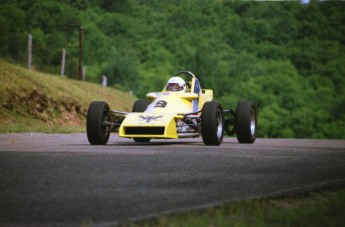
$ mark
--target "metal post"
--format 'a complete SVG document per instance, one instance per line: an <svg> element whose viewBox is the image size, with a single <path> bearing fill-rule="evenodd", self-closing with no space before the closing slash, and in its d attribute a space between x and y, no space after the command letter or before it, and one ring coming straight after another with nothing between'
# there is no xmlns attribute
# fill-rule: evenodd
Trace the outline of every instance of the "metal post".
<svg viewBox="0 0 345 227"><path fill-rule="evenodd" d="M31 70L32 66L32 36L33 35L29 34L28 39L28 69Z"/></svg>
<svg viewBox="0 0 345 227"><path fill-rule="evenodd" d="M103 86L107 86L107 78L104 74L102 77L102 84Z"/></svg>
<svg viewBox="0 0 345 227"><path fill-rule="evenodd" d="M61 77L64 77L65 64L66 50L64 47L62 50L62 54L61 69Z"/></svg>
<svg viewBox="0 0 345 227"><path fill-rule="evenodd" d="M79 80L83 79L82 78L82 73L83 57L83 26L80 26L79 35L79 73L78 77L79 75Z"/></svg>
<svg viewBox="0 0 345 227"><path fill-rule="evenodd" d="M85 81L86 79L86 66L83 66L82 69L82 81Z"/></svg>

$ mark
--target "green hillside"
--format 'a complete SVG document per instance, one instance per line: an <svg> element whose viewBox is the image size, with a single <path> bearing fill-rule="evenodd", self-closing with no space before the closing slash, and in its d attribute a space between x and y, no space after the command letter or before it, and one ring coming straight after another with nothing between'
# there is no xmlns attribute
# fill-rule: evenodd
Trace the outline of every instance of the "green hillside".
<svg viewBox="0 0 345 227"><path fill-rule="evenodd" d="M87 81L100 83L102 75L107 75L111 86L126 91L133 91L134 95L142 99L147 92L161 90L169 76L181 70L190 70L199 77L204 88L213 88L216 99L227 108L233 108L240 99L250 99L258 104L259 120L258 137L320 138L345 139L345 5L344 1L323 1L311 0L309 4L303 4L299 1L243 1L221 0L177 0L173 1L145 0L33 0L29 1L15 0L1 0L0 5L0 57L25 65L27 61L27 43L28 33L33 35L33 67L37 70L59 75L61 59L61 49L66 47L66 76L77 79L79 56L79 27L83 25L83 64L87 67Z"/></svg>
<svg viewBox="0 0 345 227"><path fill-rule="evenodd" d="M66 79L56 76L30 71L21 67L16 66L0 59L0 132L28 132L32 131L47 132L76 132L85 131L85 121L87 109L91 101L98 100L107 101L112 108L125 111L130 111L135 98L126 93L117 90L92 83Z"/></svg>

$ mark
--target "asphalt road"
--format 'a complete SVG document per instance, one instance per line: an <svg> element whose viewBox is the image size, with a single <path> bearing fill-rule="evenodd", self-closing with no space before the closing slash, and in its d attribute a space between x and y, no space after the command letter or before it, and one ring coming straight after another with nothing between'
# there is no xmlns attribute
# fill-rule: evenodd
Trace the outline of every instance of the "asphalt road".
<svg viewBox="0 0 345 227"><path fill-rule="evenodd" d="M338 185L345 185L345 140L299 140L277 139L259 139L252 145L240 144L233 138L226 138L220 147L204 146L201 139L169 140L154 140L148 144L138 143L112 135L107 146L93 146L88 144L85 134L54 135L35 133L26 133L22 134L0 134L0 224L50 225L79 225L86 222L91 222L97 225L104 226L169 212L176 212L226 203L243 199L276 195Z"/></svg>

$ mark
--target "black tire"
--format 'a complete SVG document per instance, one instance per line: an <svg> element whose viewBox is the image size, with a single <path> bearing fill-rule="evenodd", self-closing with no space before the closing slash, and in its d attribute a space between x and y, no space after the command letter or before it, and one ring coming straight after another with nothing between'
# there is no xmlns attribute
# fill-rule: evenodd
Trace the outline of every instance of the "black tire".
<svg viewBox="0 0 345 227"><path fill-rule="evenodd" d="M139 99L141 100L136 100L133 106L132 111L133 112L144 112L151 103L151 101L147 99Z"/></svg>
<svg viewBox="0 0 345 227"><path fill-rule="evenodd" d="M93 145L104 145L108 142L110 134L110 133L111 132L107 131L107 126L102 123L107 120L109 116L110 109L108 104L105 102L99 101L95 101L90 104L87 115L87 123L86 125L88 141Z"/></svg>
<svg viewBox="0 0 345 227"><path fill-rule="evenodd" d="M255 139L256 139L257 121L257 115L256 106L253 102L249 101L241 101L237 104L236 111L235 121L236 133L237 139L239 143L254 143Z"/></svg>
<svg viewBox="0 0 345 227"><path fill-rule="evenodd" d="M201 117L201 128L202 138L205 145L220 145L223 139L223 134L224 128L223 130L224 125L223 110L222 106L219 103L212 101L208 102L206 102L203 107Z"/></svg>
<svg viewBox="0 0 345 227"><path fill-rule="evenodd" d="M141 100L136 100L133 106L132 111L133 112L144 112L151 103L151 101L147 99L139 99ZM132 139L136 142L150 142L151 138L145 138L137 137Z"/></svg>

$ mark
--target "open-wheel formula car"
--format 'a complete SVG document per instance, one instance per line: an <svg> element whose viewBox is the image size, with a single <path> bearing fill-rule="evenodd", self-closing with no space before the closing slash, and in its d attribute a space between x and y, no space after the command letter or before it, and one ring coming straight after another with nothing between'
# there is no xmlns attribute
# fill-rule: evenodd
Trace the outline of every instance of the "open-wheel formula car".
<svg viewBox="0 0 345 227"><path fill-rule="evenodd" d="M240 143L254 143L256 136L257 120L256 105L250 101L240 101L237 105L236 110L224 109L220 103L213 101L213 91L210 89L201 89L199 81L190 71L181 71L173 76L161 92L147 93L147 99L140 99L135 102L133 106L132 112L124 112L110 109L109 105L105 102L101 101L95 101L91 103L88 110L86 127L88 140L93 145L105 145L108 141L111 132L117 133L121 137L131 138L137 142L148 142L152 139L167 139L196 138L201 136L205 145L221 145L224 133L231 135L236 134L237 138ZM186 82L180 77L187 77Z"/></svg>

